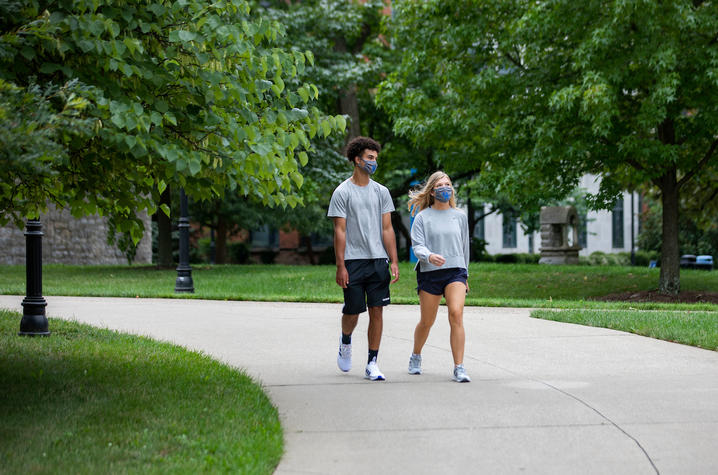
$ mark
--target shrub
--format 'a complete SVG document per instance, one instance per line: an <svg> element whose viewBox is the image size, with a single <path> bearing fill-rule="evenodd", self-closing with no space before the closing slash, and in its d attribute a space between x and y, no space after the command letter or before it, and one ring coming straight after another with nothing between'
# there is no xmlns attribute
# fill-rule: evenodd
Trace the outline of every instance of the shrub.
<svg viewBox="0 0 718 475"><path fill-rule="evenodd" d="M495 256L495 262L500 263L517 263L518 259L517 254L498 254L496 255Z"/></svg>
<svg viewBox="0 0 718 475"><path fill-rule="evenodd" d="M536 264L538 263L540 258L540 254L534 253L533 254L529 253L519 253L521 254L516 254L517 258L517 262L521 263L530 264Z"/></svg>
<svg viewBox="0 0 718 475"><path fill-rule="evenodd" d="M490 255L487 253L486 248L488 242L482 239L477 238L473 238L471 242L470 261L490 261Z"/></svg>
<svg viewBox="0 0 718 475"><path fill-rule="evenodd" d="M244 264L248 262L250 254L249 246L247 243L240 241L235 241L237 242L232 242L227 245L227 250L229 259L231 263L238 264Z"/></svg>
<svg viewBox="0 0 718 475"><path fill-rule="evenodd" d="M589 264L592 265L608 265L608 260L605 253L601 251L596 251L592 253L591 253L589 257Z"/></svg>
<svg viewBox="0 0 718 475"><path fill-rule="evenodd" d="M651 260L660 261L660 254L655 251L635 251L635 265L644 267L648 266Z"/></svg>
<svg viewBox="0 0 718 475"><path fill-rule="evenodd" d="M210 262L210 238L199 238L194 246L190 243L189 253L190 263L196 264Z"/></svg>
<svg viewBox="0 0 718 475"><path fill-rule="evenodd" d="M319 253L318 264L321 265L336 265L335 251L333 246L329 246Z"/></svg>
<svg viewBox="0 0 718 475"><path fill-rule="evenodd" d="M279 253L275 251L270 249L265 249L259 252L260 261L264 264L273 264L278 254Z"/></svg>

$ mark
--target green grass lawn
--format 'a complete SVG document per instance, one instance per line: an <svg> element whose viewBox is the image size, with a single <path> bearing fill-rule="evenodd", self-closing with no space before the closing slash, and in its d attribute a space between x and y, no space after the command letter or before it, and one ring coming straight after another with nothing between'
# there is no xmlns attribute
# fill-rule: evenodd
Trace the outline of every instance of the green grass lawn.
<svg viewBox="0 0 718 475"><path fill-rule="evenodd" d="M279 461L283 450L282 433L277 411L260 388L242 373L203 355L168 344L61 320L52 319L50 338L29 338L16 336L21 314L0 310L0 473L188 473L211 472L244 473L272 473Z"/></svg>
<svg viewBox="0 0 718 475"><path fill-rule="evenodd" d="M659 269L613 266L547 266L524 264L471 263L470 269L468 305L576 308L690 308L696 310L714 310L717 306L708 304L682 305L647 303L597 302L586 300L612 293L655 289L658 284ZM243 300L329 302L342 302L342 291L334 282L335 266L246 265L242 266L194 266L193 277L196 291L192 298ZM77 266L45 265L43 276L43 295L64 295L150 297L178 297L174 292L176 272L172 270L160 270L146 266ZM392 301L396 303L417 304L415 274L410 263L401 263L401 280L392 286ZM684 269L681 273L682 290L718 291L718 273ZM0 294L25 294L25 266L0 266Z"/></svg>
<svg viewBox="0 0 718 475"><path fill-rule="evenodd" d="M573 309L560 311L550 310L536 310L531 313L533 317L556 321L620 330L654 338L695 346L711 350L718 351L718 313L712 312L677 311L648 311L626 310L619 311L605 310L579 310Z"/></svg>

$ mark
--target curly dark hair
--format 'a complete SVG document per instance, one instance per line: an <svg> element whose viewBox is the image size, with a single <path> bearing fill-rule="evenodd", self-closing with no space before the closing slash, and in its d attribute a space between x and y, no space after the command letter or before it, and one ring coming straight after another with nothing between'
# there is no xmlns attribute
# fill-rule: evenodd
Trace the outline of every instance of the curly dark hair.
<svg viewBox="0 0 718 475"><path fill-rule="evenodd" d="M378 153L381 151L381 145L376 141L368 137L359 136L352 139L346 146L346 154L347 158L350 162L354 162L354 158L362 155L363 151L367 149L375 151Z"/></svg>

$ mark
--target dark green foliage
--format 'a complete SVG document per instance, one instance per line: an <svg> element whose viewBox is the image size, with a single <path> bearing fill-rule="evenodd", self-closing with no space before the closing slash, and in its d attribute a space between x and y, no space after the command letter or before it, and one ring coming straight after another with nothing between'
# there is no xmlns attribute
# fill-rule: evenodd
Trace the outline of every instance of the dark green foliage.
<svg viewBox="0 0 718 475"><path fill-rule="evenodd" d="M228 244L228 253L230 258L230 262L236 264L244 264L249 261L250 253L250 249L248 244L244 242L232 242Z"/></svg>
<svg viewBox="0 0 718 475"><path fill-rule="evenodd" d="M661 292L678 292L678 201L692 183L699 185L700 204L710 202L717 195L715 152L718 147L718 55L716 49L718 6L712 2L595 1L459 0L448 2L441 0L399 0L392 2L393 14L387 24L396 48L402 51L402 62L379 87L378 101L393 119L395 132L411 139L419 148L432 147L449 174L475 176L474 191L479 196L499 196L525 211L537 211L540 204L567 196L584 173L601 174L600 191L590 199L591 208L609 208L621 190L655 186L667 204L663 209L667 234L663 236Z"/></svg>
<svg viewBox="0 0 718 475"><path fill-rule="evenodd" d="M718 260L718 221L711 208L706 209L704 213L698 215L690 209L690 197L686 197L682 207L682 211L679 217L679 233L680 253L697 255L704 254L711 255ZM661 212L661 205L651 198L644 200L648 208L641 214L642 226L641 232L638 236L637 243L641 249L660 253L662 241Z"/></svg>

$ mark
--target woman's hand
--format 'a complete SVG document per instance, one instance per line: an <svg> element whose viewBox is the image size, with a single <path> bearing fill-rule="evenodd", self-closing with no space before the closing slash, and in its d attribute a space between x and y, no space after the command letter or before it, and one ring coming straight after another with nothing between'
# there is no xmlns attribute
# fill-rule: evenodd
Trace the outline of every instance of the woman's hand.
<svg viewBox="0 0 718 475"><path fill-rule="evenodd" d="M442 266L446 261L444 257L438 254L431 254L428 259L429 262L434 265L438 267Z"/></svg>

